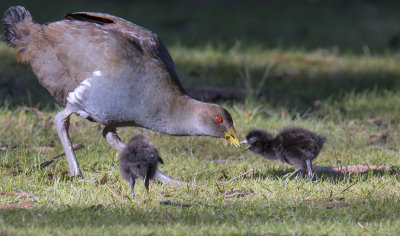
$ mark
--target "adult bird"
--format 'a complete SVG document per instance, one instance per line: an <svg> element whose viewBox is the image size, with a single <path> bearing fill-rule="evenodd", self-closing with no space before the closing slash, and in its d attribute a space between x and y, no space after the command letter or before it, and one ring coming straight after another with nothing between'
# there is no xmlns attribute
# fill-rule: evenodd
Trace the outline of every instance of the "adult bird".
<svg viewBox="0 0 400 236"><path fill-rule="evenodd" d="M66 14L63 20L42 25L35 22L29 12L23 6L13 6L6 11L3 18L4 36L9 45L16 48L17 61L30 64L39 81L64 108L55 117L55 124L65 152L71 175L82 175L72 147L68 132L70 116L75 113L84 118L104 125L103 135L109 144L121 153L125 146L116 133L116 128L126 126L139 126L161 133L180 136L204 136L225 137L232 145L239 146L239 140L235 132L231 116L228 111L219 105L197 101L188 96L181 85L175 69L174 63L168 51L158 36L150 31L135 24L118 17L102 13L81 12ZM164 182L173 181L158 171L155 177Z"/></svg>

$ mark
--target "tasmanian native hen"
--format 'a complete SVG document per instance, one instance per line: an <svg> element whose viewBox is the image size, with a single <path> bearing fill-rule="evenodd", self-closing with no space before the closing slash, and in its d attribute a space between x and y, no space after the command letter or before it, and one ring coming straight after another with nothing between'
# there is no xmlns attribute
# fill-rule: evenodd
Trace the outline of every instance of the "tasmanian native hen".
<svg viewBox="0 0 400 236"><path fill-rule="evenodd" d="M137 135L132 137L130 141L123 150L121 154L120 161L120 171L123 179L130 183L131 187L132 196L134 197L134 187L136 179L141 178L145 180L145 186L148 193L149 189L149 180L154 178L157 170L158 163L164 164L163 160L160 158L157 150L147 138L142 135Z"/></svg>
<svg viewBox="0 0 400 236"><path fill-rule="evenodd" d="M269 133L263 130L254 130L250 131L245 139L240 143L246 143L250 145L247 149L253 152L261 155L268 160L278 160L284 163L293 165L300 169L299 176L303 176L307 168L309 179L313 179L312 166L312 161L317 157L325 142L325 137L316 134L303 128L295 127L290 127L282 130L275 138Z"/></svg>
<svg viewBox="0 0 400 236"><path fill-rule="evenodd" d="M13 6L6 11L3 17L4 39L14 48L19 62L30 64L39 81L64 108L55 117L55 124L68 161L71 175L82 175L74 153L68 132L70 116L76 114L90 121L98 122L104 126L103 134L109 145L121 152L125 146L116 133L117 127L134 126L147 128L164 134L180 136L210 136L228 139L231 144L239 147L239 140L235 131L230 113L219 105L197 101L188 96L181 85L172 59L168 51L158 36L150 31L126 20L109 14L87 12L69 13L60 21L43 24L36 23L30 14L23 6ZM179 183L158 171L155 177L164 182Z"/></svg>

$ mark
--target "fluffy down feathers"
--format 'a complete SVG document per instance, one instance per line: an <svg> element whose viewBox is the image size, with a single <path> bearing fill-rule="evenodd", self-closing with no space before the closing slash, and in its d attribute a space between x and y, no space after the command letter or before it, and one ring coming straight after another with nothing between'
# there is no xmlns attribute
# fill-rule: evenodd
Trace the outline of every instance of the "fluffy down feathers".
<svg viewBox="0 0 400 236"><path fill-rule="evenodd" d="M164 164L163 160L159 156L157 149L153 146L149 140L142 135L133 136L128 144L121 154L120 161L120 171L122 176L124 180L130 182L131 186L132 193L133 195L133 190L136 179L141 178L145 179L145 186L148 192L149 184L149 180L154 178L157 169L158 163Z"/></svg>

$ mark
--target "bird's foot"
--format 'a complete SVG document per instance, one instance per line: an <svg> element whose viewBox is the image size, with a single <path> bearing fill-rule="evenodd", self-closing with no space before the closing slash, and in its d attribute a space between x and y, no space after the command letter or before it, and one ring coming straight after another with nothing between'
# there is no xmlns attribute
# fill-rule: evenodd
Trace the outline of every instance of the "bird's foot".
<svg viewBox="0 0 400 236"><path fill-rule="evenodd" d="M297 178L301 179L305 177L305 170L303 169L299 169L296 176Z"/></svg>
<svg viewBox="0 0 400 236"><path fill-rule="evenodd" d="M125 149L126 145L124 142L122 142L118 135L117 135L115 127L111 126L106 126L103 131L103 135L110 146L117 150L117 151L121 153Z"/></svg>
<svg viewBox="0 0 400 236"><path fill-rule="evenodd" d="M311 182L314 178L314 175L312 169L312 165L311 160L306 160L306 163L308 171L308 176Z"/></svg>
<svg viewBox="0 0 400 236"><path fill-rule="evenodd" d="M70 173L71 177L77 178L79 179L83 179L83 177L82 173L80 169L73 169L71 170L70 168Z"/></svg>
<svg viewBox="0 0 400 236"><path fill-rule="evenodd" d="M189 184L189 182L185 182L178 180L172 178L168 176L161 172L162 171L157 170L157 171L155 175L155 179L159 180L160 181L165 184L180 185L185 185Z"/></svg>

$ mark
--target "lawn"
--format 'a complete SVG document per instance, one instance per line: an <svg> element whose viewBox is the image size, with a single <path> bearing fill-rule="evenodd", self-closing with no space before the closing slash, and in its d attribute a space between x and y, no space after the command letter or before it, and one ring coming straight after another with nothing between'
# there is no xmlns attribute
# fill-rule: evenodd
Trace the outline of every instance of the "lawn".
<svg viewBox="0 0 400 236"><path fill-rule="evenodd" d="M398 149L400 142L400 50L399 15L397 11L399 5L396 1L383 3L372 1L232 1L206 1L199 3L195 1L99 1L73 1L69 4L38 0L35 4L31 1L21 1L40 22L58 20L65 12L85 10L109 12L131 20L156 32L164 39L175 63L184 87L214 87L239 89L248 95L243 99L211 101L222 105L231 112L238 135L242 138L253 128L267 129L274 133L287 126L302 126L327 137L327 142L313 166L390 165L390 169L355 173L339 173L317 172L317 180L297 179L294 167L275 162L268 162L242 148L231 147L225 140L207 137L173 137L138 128L119 128L120 137L126 142L133 134L142 133L154 143L165 163L160 169L173 177L190 182L188 186L173 186L151 181L148 196L141 180L136 185L136 199L131 198L129 184L123 181L119 174L118 155L102 137L100 125L72 116L70 128L70 135L74 144L81 144L85 147L75 152L85 179L69 178L68 165L63 157L48 167L42 169L39 164L63 151L52 119L61 108L39 84L28 66L16 63L12 48L0 42L0 168L0 235L182 235L186 234L207 235L255 234L280 235L400 235L400 163ZM160 204L164 200L191 204L187 207ZM253 168L253 172L226 184L221 183ZM1 12L14 3L0 2ZM21 194L20 189L33 195Z"/></svg>

